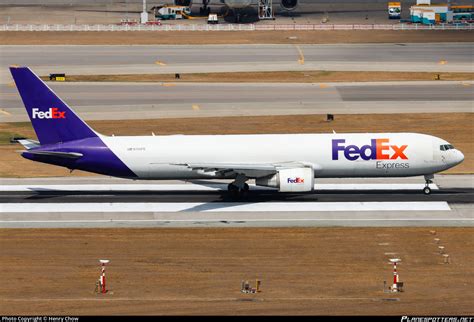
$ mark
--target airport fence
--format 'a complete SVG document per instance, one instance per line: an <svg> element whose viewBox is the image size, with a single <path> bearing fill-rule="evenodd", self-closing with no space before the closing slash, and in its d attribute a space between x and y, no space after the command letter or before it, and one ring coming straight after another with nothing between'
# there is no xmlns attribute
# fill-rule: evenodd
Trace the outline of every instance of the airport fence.
<svg viewBox="0 0 474 322"><path fill-rule="evenodd" d="M326 24L223 24L219 25L197 24L174 24L152 25L126 25L104 24L87 25L69 24L4 24L0 26L0 31L292 31L325 30L474 30L473 24L446 24L432 25L410 24L346 24L348 25Z"/></svg>

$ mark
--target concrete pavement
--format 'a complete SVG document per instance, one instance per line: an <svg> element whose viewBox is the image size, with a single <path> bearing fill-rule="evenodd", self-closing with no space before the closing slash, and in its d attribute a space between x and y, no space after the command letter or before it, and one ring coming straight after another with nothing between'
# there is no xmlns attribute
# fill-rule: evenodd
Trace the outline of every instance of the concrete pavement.
<svg viewBox="0 0 474 322"><path fill-rule="evenodd" d="M443 226L474 226L474 211L473 207L474 181L472 175L437 175L434 180L439 188L429 196L424 195L414 187L423 182L423 178L363 179L321 179L316 182L321 186L333 185L330 190L320 190L310 194L276 194L266 190L254 190L246 202L229 201L221 192L211 189L196 189L218 184L222 181L198 181L193 184L171 181L134 182L121 179L92 177L82 178L0 179L5 191L0 193L0 227L192 227L285 227L332 226L374 227ZM182 186L172 191L158 190L157 185L163 188ZM400 190L387 190L394 185ZM370 189L359 189L370 184ZM28 186L32 188L28 192L23 189ZM109 187L123 187L118 190ZM80 188L89 186L87 191ZM342 190L336 189L338 184Z"/></svg>
<svg viewBox="0 0 474 322"><path fill-rule="evenodd" d="M424 71L453 72L472 72L472 59L473 43L430 43L426 44L360 44L288 45L208 45L202 46L192 45L170 46L146 45L116 46L0 46L0 83L12 82L7 67L11 65L28 65L41 75L57 72L80 75L101 74L140 74L163 73L266 71L311 70L356 71Z"/></svg>
<svg viewBox="0 0 474 322"><path fill-rule="evenodd" d="M133 119L179 117L200 117L221 116L315 114L336 113L334 114L412 113L473 112L474 82L441 81L437 82L390 82L303 84L267 83L168 83L53 83L49 84L58 95L77 111L79 115L87 120L110 119ZM15 88L7 85L0 85L0 121L7 122L28 121L27 115L20 97Z"/></svg>

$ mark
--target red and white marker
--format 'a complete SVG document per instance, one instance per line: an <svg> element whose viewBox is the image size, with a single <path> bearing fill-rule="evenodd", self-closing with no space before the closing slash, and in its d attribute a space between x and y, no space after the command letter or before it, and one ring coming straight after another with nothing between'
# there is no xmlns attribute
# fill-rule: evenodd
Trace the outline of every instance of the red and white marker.
<svg viewBox="0 0 474 322"><path fill-rule="evenodd" d="M399 277L397 272L397 268L396 267L397 263L401 261L402 260L397 258L395 259L390 259L390 262L392 262L394 266L393 273L393 279L392 292L398 292L398 288L397 284L399 281Z"/></svg>
<svg viewBox="0 0 474 322"><path fill-rule="evenodd" d="M99 260L101 264L101 273L99 281L100 281L100 293L106 294L105 293L107 292L106 285L105 269L105 265L109 263L111 261L107 260Z"/></svg>

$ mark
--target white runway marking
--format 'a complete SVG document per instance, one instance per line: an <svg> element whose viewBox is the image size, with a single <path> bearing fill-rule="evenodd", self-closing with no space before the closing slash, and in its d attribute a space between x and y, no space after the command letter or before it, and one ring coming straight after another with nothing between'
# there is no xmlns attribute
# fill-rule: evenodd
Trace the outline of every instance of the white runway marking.
<svg viewBox="0 0 474 322"><path fill-rule="evenodd" d="M227 190L227 184L200 184L190 183L188 184L91 184L69 185L36 185L32 184L28 185L4 185L0 186L0 192L27 192L31 191L36 192L61 191L216 191ZM315 190L365 190L423 190L424 183L418 184L379 184L375 183L371 184L315 184ZM251 190L277 190L271 188L261 187L250 185ZM440 189L434 184L429 186L434 190Z"/></svg>
<svg viewBox="0 0 474 322"><path fill-rule="evenodd" d="M339 222L414 222L452 222L453 218L413 218L410 217L406 218L334 218L330 219L324 218L298 218L294 219L288 218L267 218L263 219L245 218L228 219L224 220L217 219L120 219L98 220L26 220L1 220L0 224L6 223L11 224L19 223L28 224L36 224L40 223L55 224L65 224L69 223L84 224L90 224L94 223L98 224L111 223L198 223L213 223L221 221L232 222L246 222L250 223L263 222L332 222L336 223ZM474 221L474 219L464 218L458 220L469 222Z"/></svg>
<svg viewBox="0 0 474 322"><path fill-rule="evenodd" d="M272 202L250 203L227 203L218 202L214 203L10 203L0 204L0 213L73 213L77 212L92 213L98 213L149 212L257 212L324 212L349 211L353 212L358 211L450 211L451 209L447 202Z"/></svg>

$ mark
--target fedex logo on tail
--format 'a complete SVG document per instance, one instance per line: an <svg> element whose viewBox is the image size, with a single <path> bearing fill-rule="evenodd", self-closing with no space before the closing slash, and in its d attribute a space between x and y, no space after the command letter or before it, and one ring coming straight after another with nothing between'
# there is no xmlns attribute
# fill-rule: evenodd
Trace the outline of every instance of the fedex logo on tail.
<svg viewBox="0 0 474 322"><path fill-rule="evenodd" d="M299 177L295 177L297 178L292 179L294 178L287 178L287 183L291 183L302 184L304 183L304 179Z"/></svg>
<svg viewBox="0 0 474 322"><path fill-rule="evenodd" d="M389 160L402 159L407 160L408 158L404 152L408 145L403 145L399 146L395 145L390 145L389 139L383 138L378 139L371 139L371 144L359 147L355 145L345 145L346 139L332 139L332 160L339 160L339 155L341 151L347 160L354 161L360 158L364 160Z"/></svg>
<svg viewBox="0 0 474 322"><path fill-rule="evenodd" d="M59 109L54 107L51 107L48 111L44 112L45 111L40 111L39 108L33 108L32 111L32 118L35 119L64 119L66 118L65 113L67 112L63 111L59 111Z"/></svg>

